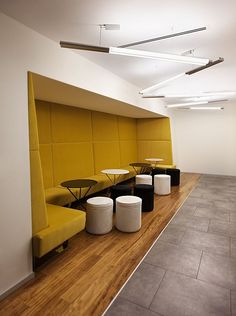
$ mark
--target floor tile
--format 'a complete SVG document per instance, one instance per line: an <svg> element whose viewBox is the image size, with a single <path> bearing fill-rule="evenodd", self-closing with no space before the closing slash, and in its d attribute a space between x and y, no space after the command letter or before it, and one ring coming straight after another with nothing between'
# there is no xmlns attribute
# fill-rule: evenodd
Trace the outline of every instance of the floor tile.
<svg viewBox="0 0 236 316"><path fill-rule="evenodd" d="M231 256L236 258L236 238L231 238Z"/></svg>
<svg viewBox="0 0 236 316"><path fill-rule="evenodd" d="M205 218L201 218L196 216L187 217L187 216L180 215L175 217L174 218L171 222L170 225L177 225L188 228L200 231L207 232L208 230L209 223L209 219Z"/></svg>
<svg viewBox="0 0 236 316"><path fill-rule="evenodd" d="M206 199L194 197L189 197L184 204L187 205L194 205L199 207L203 206L201 207L208 206L213 206L213 202Z"/></svg>
<svg viewBox="0 0 236 316"><path fill-rule="evenodd" d="M165 274L165 270L160 268L143 262L138 268L135 272L122 291L119 296L124 298L132 302L142 306L148 308Z"/></svg>
<svg viewBox="0 0 236 316"><path fill-rule="evenodd" d="M236 212L234 212L230 211L230 222L236 222Z"/></svg>
<svg viewBox="0 0 236 316"><path fill-rule="evenodd" d="M207 252L214 253L216 254L229 256L230 254L230 239L229 237L220 235L202 232L200 232L192 230L187 230L185 233L181 243L182 246L198 249Z"/></svg>
<svg viewBox="0 0 236 316"><path fill-rule="evenodd" d="M159 314L137 305L122 298L117 298L105 314L107 316L159 316Z"/></svg>
<svg viewBox="0 0 236 316"><path fill-rule="evenodd" d="M232 316L236 316L236 291L231 291L231 310Z"/></svg>
<svg viewBox="0 0 236 316"><path fill-rule="evenodd" d="M215 207L199 207L201 208L197 208L194 214L194 216L204 217L206 218L213 219L217 219L223 221L229 221L229 217L230 213L229 210L225 209L219 209Z"/></svg>
<svg viewBox="0 0 236 316"><path fill-rule="evenodd" d="M169 225L164 231L161 235L158 240L160 241L169 243L179 245L183 237L186 230L186 228L176 225Z"/></svg>
<svg viewBox="0 0 236 316"><path fill-rule="evenodd" d="M227 236L235 236L236 238L236 223L232 223L221 221L215 220L211 220L209 226L208 232L212 233L221 234Z"/></svg>
<svg viewBox="0 0 236 316"><path fill-rule="evenodd" d="M204 193L202 196L202 198L206 199L210 201L215 202L216 200L223 203L227 202L227 197L218 190L211 190L215 192L208 193L210 192L207 193Z"/></svg>
<svg viewBox="0 0 236 316"><path fill-rule="evenodd" d="M196 206L194 205L187 205L183 204L182 207L181 207L176 215L177 216L182 216L180 215L187 216L193 216L196 210Z"/></svg>
<svg viewBox="0 0 236 316"><path fill-rule="evenodd" d="M203 255L200 266L198 277L198 279L230 289L236 289L236 258L232 258L223 256L216 255L203 253Z"/></svg>
<svg viewBox="0 0 236 316"><path fill-rule="evenodd" d="M189 196L190 197L198 197L196 198L202 197L202 194L204 194L204 190L199 188L200 189L197 189L193 190Z"/></svg>
<svg viewBox="0 0 236 316"><path fill-rule="evenodd" d="M154 264L152 265L158 266L164 269L182 273L189 276L196 277L198 270L201 257L201 251L199 250L189 248L181 247L171 244L165 243L158 241L156 245L153 247L144 260L147 263Z"/></svg>
<svg viewBox="0 0 236 316"><path fill-rule="evenodd" d="M234 211L236 211L236 203L229 201L220 201L216 200L215 202L214 200L214 205L218 208L226 209Z"/></svg>
<svg viewBox="0 0 236 316"><path fill-rule="evenodd" d="M182 315L191 316L230 316L230 291L226 289L198 280L175 273L171 272L167 272L155 297L150 307L151 310L158 312L162 315L175 316L184 316Z"/></svg>

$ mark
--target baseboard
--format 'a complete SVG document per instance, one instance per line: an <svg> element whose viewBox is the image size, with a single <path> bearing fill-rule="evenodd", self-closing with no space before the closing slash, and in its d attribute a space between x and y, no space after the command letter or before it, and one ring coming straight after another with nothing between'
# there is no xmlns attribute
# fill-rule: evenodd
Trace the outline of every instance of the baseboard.
<svg viewBox="0 0 236 316"><path fill-rule="evenodd" d="M1 294L0 295L0 301L2 300L15 291L29 281L35 277L35 273L33 271L32 273L27 276L27 277L23 279L15 285L10 288L6 291Z"/></svg>

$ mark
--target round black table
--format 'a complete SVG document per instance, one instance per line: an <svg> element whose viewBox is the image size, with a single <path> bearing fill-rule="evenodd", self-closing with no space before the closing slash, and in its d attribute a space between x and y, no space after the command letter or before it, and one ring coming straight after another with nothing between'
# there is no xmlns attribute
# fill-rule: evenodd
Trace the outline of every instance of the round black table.
<svg viewBox="0 0 236 316"><path fill-rule="evenodd" d="M140 168L140 173L144 172L146 168L148 168L152 165L149 163L142 163L134 162L136 163L131 163L128 165L132 166L136 173L137 175L138 173L138 169L135 168Z"/></svg>
<svg viewBox="0 0 236 316"><path fill-rule="evenodd" d="M81 198L85 198L90 190L92 186L96 185L97 183L97 181L96 180L86 179L73 179L75 180L70 180L62 182L61 185L63 187L67 188L69 191L78 202L80 203L81 207L85 208L84 207L80 202ZM71 188L79 188L79 197L78 197L72 192ZM82 188L88 188L88 189L82 197L82 195L81 190L82 192Z"/></svg>

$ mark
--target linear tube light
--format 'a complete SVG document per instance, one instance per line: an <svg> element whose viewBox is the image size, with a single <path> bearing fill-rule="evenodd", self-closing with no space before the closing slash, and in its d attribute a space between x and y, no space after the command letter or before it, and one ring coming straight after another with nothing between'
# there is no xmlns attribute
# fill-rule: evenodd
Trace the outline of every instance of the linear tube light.
<svg viewBox="0 0 236 316"><path fill-rule="evenodd" d="M148 95L143 95L143 98L201 98L205 97L205 98L209 97L218 96L232 96L236 94L236 92L234 91L220 91L216 92L204 92L193 94L172 94L156 95L152 94Z"/></svg>
<svg viewBox="0 0 236 316"><path fill-rule="evenodd" d="M196 105L201 105L210 103L207 101L200 101L198 102L190 102L184 103L174 104L166 105L167 108L176 108L189 106Z"/></svg>
<svg viewBox="0 0 236 316"><path fill-rule="evenodd" d="M191 75L208 68L213 66L224 61L224 58L219 57L217 60L213 61L209 61L206 65L199 67L193 69L184 73L182 73L180 74L163 81L162 81L157 84L147 88L139 92L140 94L144 94L148 92L150 93L151 92L155 90L164 84L176 79L185 75ZM151 97L154 98L153 94ZM142 97L147 97L143 95Z"/></svg>
<svg viewBox="0 0 236 316"><path fill-rule="evenodd" d="M172 104L165 106L168 108L177 108L182 107L182 108L187 106L191 106L200 105L211 103L222 102L228 101L228 99L216 99L218 100L204 101L204 100L196 102L189 102L176 104ZM205 106L204 108L206 108Z"/></svg>
<svg viewBox="0 0 236 316"><path fill-rule="evenodd" d="M155 90L161 86L164 85L169 82L177 79L183 76L185 76L185 73L181 73L177 75L165 80L158 83L157 84L147 88L139 92L140 94L144 94Z"/></svg>
<svg viewBox="0 0 236 316"><path fill-rule="evenodd" d="M201 66L204 66L209 63L209 59L205 58L192 57L165 53L152 52L148 51L128 49L124 48L116 47L104 47L84 44L71 42L61 41L60 42L60 46L64 48L67 48L83 50L113 54L137 57L156 59L162 60L166 60L176 62L194 64Z"/></svg>
<svg viewBox="0 0 236 316"><path fill-rule="evenodd" d="M222 110L225 108L221 107L196 107L192 106L194 107L190 107L187 109L192 110Z"/></svg>
<svg viewBox="0 0 236 316"><path fill-rule="evenodd" d="M193 64L198 65L204 66L209 63L209 59L205 58L192 57L179 55L164 53L154 52L139 50L130 49L115 47L110 47L109 50L109 54L113 54L129 56L135 57L148 58L154 59L165 60L176 62Z"/></svg>

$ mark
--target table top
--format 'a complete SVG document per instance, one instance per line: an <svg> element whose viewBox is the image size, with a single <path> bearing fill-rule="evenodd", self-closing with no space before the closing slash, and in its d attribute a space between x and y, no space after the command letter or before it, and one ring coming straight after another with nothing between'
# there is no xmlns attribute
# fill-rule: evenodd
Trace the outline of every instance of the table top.
<svg viewBox="0 0 236 316"><path fill-rule="evenodd" d="M62 187L71 188L82 188L89 187L93 186L97 184L97 181L89 179L73 179L75 180L70 180L62 182L61 185Z"/></svg>
<svg viewBox="0 0 236 316"><path fill-rule="evenodd" d="M106 174L115 175L128 174L129 172L128 170L122 169L105 169L101 171L102 173Z"/></svg>
<svg viewBox="0 0 236 316"><path fill-rule="evenodd" d="M160 162L164 160L165 159L159 158L145 158L146 161L155 162Z"/></svg>
<svg viewBox="0 0 236 316"><path fill-rule="evenodd" d="M135 167L149 167L150 165L150 163L131 163L128 165Z"/></svg>

